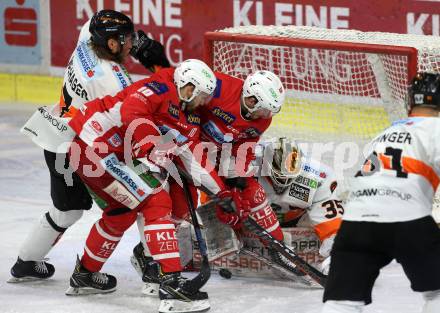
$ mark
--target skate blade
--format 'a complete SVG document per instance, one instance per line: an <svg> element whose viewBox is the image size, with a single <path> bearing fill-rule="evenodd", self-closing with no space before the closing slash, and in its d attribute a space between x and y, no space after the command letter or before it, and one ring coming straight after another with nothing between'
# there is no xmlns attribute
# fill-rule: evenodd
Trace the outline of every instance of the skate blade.
<svg viewBox="0 0 440 313"><path fill-rule="evenodd" d="M132 265L141 278L143 277L143 273L142 269L134 255L133 254L130 258L130 261Z"/></svg>
<svg viewBox="0 0 440 313"><path fill-rule="evenodd" d="M144 295L153 297L157 297L159 294L159 284L151 283L145 283L142 288L141 293Z"/></svg>
<svg viewBox="0 0 440 313"><path fill-rule="evenodd" d="M199 300L188 302L181 301L176 299L172 299L168 300L161 300L159 307L159 313L186 313L205 312L210 309L210 304L208 299L204 300Z"/></svg>
<svg viewBox="0 0 440 313"><path fill-rule="evenodd" d="M15 277L11 277L8 281L7 279L7 283L24 283L28 282L43 281L47 280L49 278L40 278L28 276L26 277L17 278Z"/></svg>
<svg viewBox="0 0 440 313"><path fill-rule="evenodd" d="M82 288L74 287L70 287L66 290L65 294L68 296L79 296L97 294L102 294L111 293L115 291L116 289L116 287L111 289L106 290L102 290L94 288L88 287L80 287Z"/></svg>

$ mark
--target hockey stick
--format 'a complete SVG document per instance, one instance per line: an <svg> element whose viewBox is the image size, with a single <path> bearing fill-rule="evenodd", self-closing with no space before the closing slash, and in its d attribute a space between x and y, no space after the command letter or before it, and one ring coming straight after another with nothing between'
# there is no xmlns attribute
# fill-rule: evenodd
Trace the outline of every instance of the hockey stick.
<svg viewBox="0 0 440 313"><path fill-rule="evenodd" d="M181 175L183 186L184 191L187 201L191 218L195 233L199 248L202 258L202 262L199 274L192 279L187 281L187 284L190 284L192 290L196 291L200 289L209 280L211 273L210 265L209 265L207 249L206 243L202 235L200 225L198 221L192 197L188 188L188 182L185 175Z"/></svg>
<svg viewBox="0 0 440 313"><path fill-rule="evenodd" d="M276 239L254 220L254 219L250 217L244 221L244 225L251 231L258 235L259 237L267 242L271 248L278 252L286 258L291 262L296 265L297 269L304 273L308 275L315 281L320 285L324 287L328 276L324 274L320 271L311 265L299 256L289 247L285 245L285 243ZM202 191L206 193L212 200L203 206L198 208L200 209L205 206L212 206L215 202L215 204L219 204L224 201L217 198L207 188L203 186L197 187ZM191 177L183 170L179 167L179 173L187 180L191 180Z"/></svg>
<svg viewBox="0 0 440 313"><path fill-rule="evenodd" d="M268 242L269 246L281 254L294 264L298 270L308 275L315 281L320 285L324 287L326 282L327 276L317 269L311 265L299 256L289 247L285 245L285 243L276 239L255 221L253 218L250 217L242 223L251 231L258 235L262 239L267 242ZM212 200L197 208L202 210L217 204L221 202L225 203L214 197L210 196ZM285 270L289 271L288 269Z"/></svg>
<svg viewBox="0 0 440 313"><path fill-rule="evenodd" d="M308 275L315 281L319 284L324 287L327 279L327 276L317 269L311 265L299 256L289 247L285 245L285 243L276 239L268 232L256 222L253 218L250 217L244 221L244 225L251 231L252 231L256 234L262 239L268 242L269 246L281 254L294 264L295 264L297 269L304 273Z"/></svg>
<svg viewBox="0 0 440 313"><path fill-rule="evenodd" d="M302 286L311 287L316 287L316 284L312 284L314 283L308 279L307 280L308 276L300 276L283 267L275 262L270 260L267 258L247 248L244 248L239 251L246 255L247 255L267 265L276 275L285 279L289 279L291 281L295 284L298 284Z"/></svg>

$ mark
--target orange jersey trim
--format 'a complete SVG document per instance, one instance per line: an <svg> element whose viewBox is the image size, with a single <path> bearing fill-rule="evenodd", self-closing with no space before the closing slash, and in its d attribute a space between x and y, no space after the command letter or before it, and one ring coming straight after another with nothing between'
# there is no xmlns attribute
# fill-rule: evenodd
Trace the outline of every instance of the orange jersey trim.
<svg viewBox="0 0 440 313"><path fill-rule="evenodd" d="M432 167L419 160L413 158L407 157L402 157L401 160L402 170L407 173L410 173L420 175L427 179L433 188L435 191L440 183L440 179L436 173L432 168ZM392 170L391 163L391 158L381 153L380 152L379 157L382 164L385 169Z"/></svg>
<svg viewBox="0 0 440 313"><path fill-rule="evenodd" d="M316 225L314 227L315 232L321 241L321 242L334 234L336 234L340 227L342 220L341 218L335 218Z"/></svg>
<svg viewBox="0 0 440 313"><path fill-rule="evenodd" d="M402 160L402 166L404 171L408 173L411 173L423 176L424 177L429 181L435 191L437 188L440 182L440 180L438 176L435 172L430 166L419 160L408 157L403 157Z"/></svg>
<svg viewBox="0 0 440 313"><path fill-rule="evenodd" d="M208 195L204 192L200 191L200 197L199 199L201 200L199 200L201 204L202 205L210 201L210 199Z"/></svg>

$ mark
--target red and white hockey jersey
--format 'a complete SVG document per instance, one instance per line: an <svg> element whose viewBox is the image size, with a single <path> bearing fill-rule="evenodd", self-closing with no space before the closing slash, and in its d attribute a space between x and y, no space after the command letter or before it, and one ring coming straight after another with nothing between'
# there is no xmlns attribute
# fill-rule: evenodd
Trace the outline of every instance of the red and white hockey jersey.
<svg viewBox="0 0 440 313"><path fill-rule="evenodd" d="M199 143L200 131L200 116L196 113L189 113L182 111L182 105L179 99L173 80L174 68L163 69L150 77L137 82L113 96L108 96L86 103L73 118L69 124L82 140L90 146L96 146L100 143L106 145L109 153L118 153L122 160L127 155L134 158L144 158L156 144L156 140L160 140L159 135L171 132L178 146L189 144L190 148L186 149L179 155L179 159L195 181L197 183L203 184L215 194L224 189L223 184L214 171L210 172L201 167L192 154L192 148Z"/></svg>
<svg viewBox="0 0 440 313"><path fill-rule="evenodd" d="M271 118L267 119L247 120L241 114L241 97L243 84L243 80L216 71L217 85L213 98L208 105L201 109L202 140L213 142L221 149L227 144L232 144L232 156L236 157L235 163L237 167L231 166L229 176L242 176L246 173L249 163L255 158L254 153L250 148L255 146L260 137L271 124Z"/></svg>
<svg viewBox="0 0 440 313"><path fill-rule="evenodd" d="M72 116L87 102L99 97L115 94L132 83L131 79L124 66L115 62L99 58L90 47L90 42L89 21L82 27L77 45L70 59L65 72L59 103L51 107L42 107L38 109L23 127L21 131L28 136L38 145L44 149L54 152L66 152L69 145L64 143L70 143L75 134L67 124Z"/></svg>
<svg viewBox="0 0 440 313"><path fill-rule="evenodd" d="M336 176L331 168L320 162L303 156L301 160L301 168L297 176L289 187L280 194L276 194L269 176L260 176L258 180L263 187L265 191L272 208L276 214L282 227L290 226L289 222L297 221L295 226L312 226L320 240L322 241L336 233L339 228L341 221L341 216L344 212L342 201L337 198L335 190L337 186Z"/></svg>
<svg viewBox="0 0 440 313"><path fill-rule="evenodd" d="M346 212L343 219L351 221L392 222L401 222L421 218L432 214L433 197L440 181L439 177L440 173L440 119L435 117L411 117L395 122L372 140L368 147L368 156L362 168L355 176L349 180L350 192L346 206Z"/></svg>

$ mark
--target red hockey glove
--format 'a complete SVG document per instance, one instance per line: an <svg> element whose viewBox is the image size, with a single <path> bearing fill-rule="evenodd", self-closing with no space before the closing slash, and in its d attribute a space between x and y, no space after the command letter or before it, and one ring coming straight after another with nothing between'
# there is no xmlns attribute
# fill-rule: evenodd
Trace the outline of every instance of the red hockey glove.
<svg viewBox="0 0 440 313"><path fill-rule="evenodd" d="M220 200L226 199L230 199L232 200L229 205L218 205L216 208L216 213L217 217L221 222L230 226L235 230L240 229L242 222L248 218L250 211L250 206L248 201L242 199L237 189L233 188L235 189L229 190L224 190L218 193L217 196Z"/></svg>

